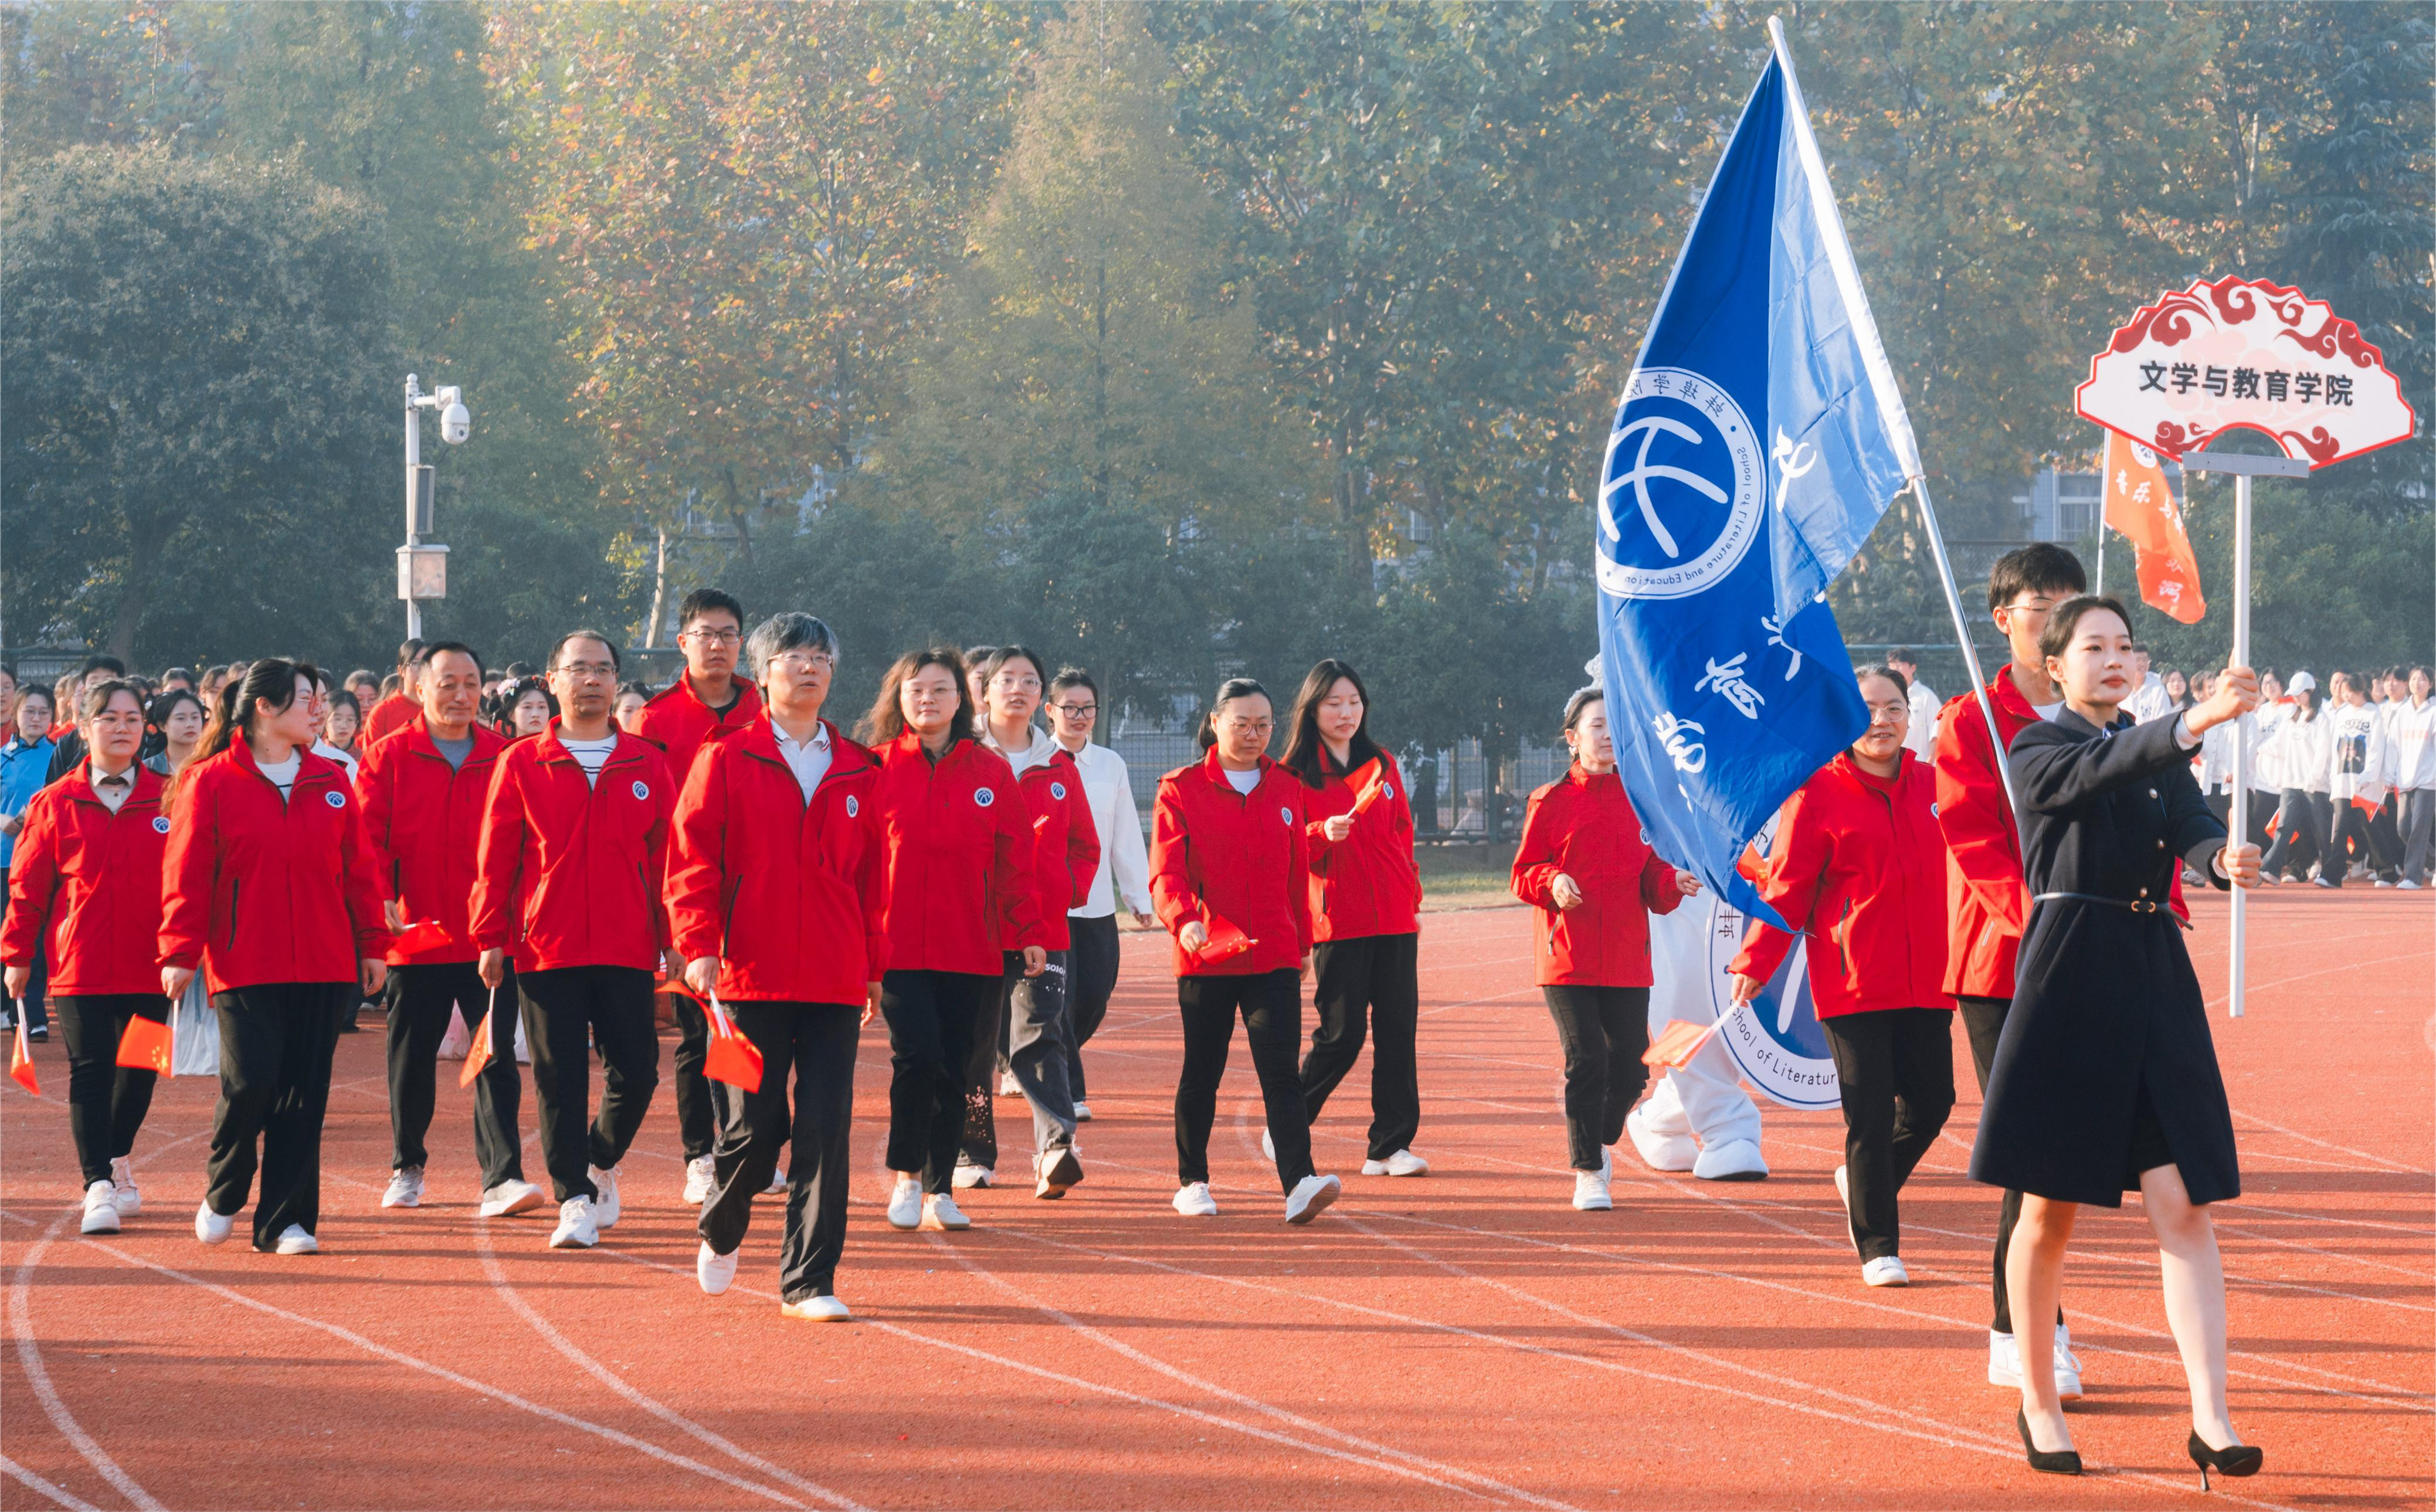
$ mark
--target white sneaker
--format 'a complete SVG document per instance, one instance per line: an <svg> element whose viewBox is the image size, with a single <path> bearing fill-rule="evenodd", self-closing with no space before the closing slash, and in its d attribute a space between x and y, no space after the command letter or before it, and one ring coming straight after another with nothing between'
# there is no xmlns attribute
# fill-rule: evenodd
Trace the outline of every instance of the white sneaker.
<svg viewBox="0 0 2436 1512"><path fill-rule="evenodd" d="M1021 1082L1010 1071L1001 1071L998 1086L998 1096L1024 1096Z"/></svg>
<svg viewBox="0 0 2436 1512"><path fill-rule="evenodd" d="M1699 1146L1687 1135L1662 1134L1647 1127L1638 1107L1627 1115L1626 1131L1641 1158L1652 1169L1663 1172L1678 1173L1692 1171L1700 1153Z"/></svg>
<svg viewBox="0 0 2436 1512"><path fill-rule="evenodd" d="M379 1203L381 1208L418 1208L422 1199L425 1182L424 1167L395 1169Z"/></svg>
<svg viewBox="0 0 2436 1512"><path fill-rule="evenodd" d="M1183 1216L1218 1217L1219 1208L1208 1184L1204 1181L1182 1186L1172 1199L1172 1207Z"/></svg>
<svg viewBox="0 0 2436 1512"><path fill-rule="evenodd" d="M1090 1121L1093 1116L1089 1105L1087 1102L1077 1101L1074 1104L1074 1112L1077 1121Z"/></svg>
<svg viewBox="0 0 2436 1512"><path fill-rule="evenodd" d="M913 1230L920 1225L923 1213L923 1193L918 1177L906 1173L898 1173L886 1210L886 1220L892 1227L901 1230Z"/></svg>
<svg viewBox="0 0 2436 1512"><path fill-rule="evenodd" d="M1262 1156L1274 1166L1277 1156L1271 1134L1264 1128L1261 1137L1261 1145Z"/></svg>
<svg viewBox="0 0 2436 1512"><path fill-rule="evenodd" d="M1367 1176L1418 1176L1426 1174L1430 1168L1427 1161L1408 1149L1395 1151L1386 1160L1366 1160L1362 1168L1362 1173Z"/></svg>
<svg viewBox="0 0 2436 1512"><path fill-rule="evenodd" d="M994 1168L959 1162L952 1172L951 1185L954 1190L986 1189L994 1182Z"/></svg>
<svg viewBox="0 0 2436 1512"><path fill-rule="evenodd" d="M850 1321L851 1314L846 1305L834 1295L824 1295L806 1297L793 1302L782 1302L781 1311L783 1316L809 1321L826 1322Z"/></svg>
<svg viewBox="0 0 2436 1512"><path fill-rule="evenodd" d="M132 1177L129 1158L122 1156L112 1160L112 1178L113 1189L113 1201L122 1216L132 1216L142 1211L140 1192Z"/></svg>
<svg viewBox="0 0 2436 1512"><path fill-rule="evenodd" d="M1852 1218L1847 1167L1840 1163L1834 1172L1834 1183L1837 1191L1840 1203L1847 1214L1848 1237L1854 1246L1857 1257L1860 1252L1860 1240Z"/></svg>
<svg viewBox="0 0 2436 1512"><path fill-rule="evenodd" d="M789 1181L787 1172L774 1164L772 1176L762 1194L784 1194L789 1189Z"/></svg>
<svg viewBox="0 0 2436 1512"><path fill-rule="evenodd" d="M1301 1179L1285 1201L1285 1221L1291 1225L1306 1225L1333 1203L1341 1193L1341 1181L1334 1175L1314 1174Z"/></svg>
<svg viewBox="0 0 2436 1512"><path fill-rule="evenodd" d="M541 1187L518 1178L512 1178L483 1190L478 1210L479 1215L486 1218L522 1213L543 1206L547 1199Z"/></svg>
<svg viewBox="0 0 2436 1512"><path fill-rule="evenodd" d="M1989 1331L1989 1360L1987 1373L1988 1384L1996 1387L2018 1390L2021 1382L2018 1343L2012 1334L1992 1330Z"/></svg>
<svg viewBox="0 0 2436 1512"><path fill-rule="evenodd" d="M560 1219L548 1243L550 1248L589 1248L598 1243L599 1234L592 1200L578 1195L560 1204Z"/></svg>
<svg viewBox="0 0 2436 1512"><path fill-rule="evenodd" d="M1886 1256L1866 1261L1861 1269L1865 1284L1873 1287L1904 1287L1909 1284L1907 1270L1898 1256Z"/></svg>
<svg viewBox="0 0 2436 1512"><path fill-rule="evenodd" d="M970 1219L962 1212L948 1193L927 1194L924 1201L921 1225L924 1228L961 1232L970 1227Z"/></svg>
<svg viewBox="0 0 2436 1512"><path fill-rule="evenodd" d="M2061 1322L2057 1325L2053 1358L2054 1373L2059 1398L2063 1400L2080 1400L2083 1395L2080 1372L2080 1363L2071 1347L2068 1327Z"/></svg>
<svg viewBox="0 0 2436 1512"><path fill-rule="evenodd" d="M114 1187L107 1179L98 1179L88 1185L83 1201L80 1232L84 1234L115 1233L121 1229L120 1214L114 1200Z"/></svg>
<svg viewBox="0 0 2436 1512"><path fill-rule="evenodd" d="M1756 1143L1745 1139L1732 1139L1704 1147L1691 1169L1696 1179L1721 1181L1744 1181L1764 1179L1769 1173Z"/></svg>
<svg viewBox="0 0 2436 1512"><path fill-rule="evenodd" d="M1610 1211L1612 1205L1610 1173L1606 1170L1598 1172L1576 1171L1572 1206L1578 1211Z"/></svg>
<svg viewBox="0 0 2436 1512"><path fill-rule="evenodd" d="M234 1225L234 1215L221 1215L210 1208L207 1200L199 1206L195 1223L196 1236L200 1243L209 1245L217 1245L226 1241L231 1235Z"/></svg>
<svg viewBox="0 0 2436 1512"><path fill-rule="evenodd" d="M1058 1152L1053 1159L1038 1169L1035 1196L1044 1200L1056 1200L1084 1179L1084 1172L1072 1149L1069 1148Z"/></svg>
<svg viewBox="0 0 2436 1512"><path fill-rule="evenodd" d="M589 1168L588 1174L596 1189L596 1195L592 1202L592 1223L596 1231L604 1231L617 1224L621 1212L617 1169Z"/></svg>
<svg viewBox="0 0 2436 1512"><path fill-rule="evenodd" d="M2395 884L2398 890L2418 890L2424 885L2416 880L2406 878Z"/></svg>
<svg viewBox="0 0 2436 1512"><path fill-rule="evenodd" d="M713 1158L706 1155L687 1160L682 1200L687 1205L698 1207L709 1199L714 1190Z"/></svg>
<svg viewBox="0 0 2436 1512"><path fill-rule="evenodd" d="M697 1262L697 1279L702 1291L706 1295L715 1296L723 1294L733 1281L739 1263L739 1250L720 1256L705 1240L698 1246Z"/></svg>
<svg viewBox="0 0 2436 1512"><path fill-rule="evenodd" d="M273 1252L281 1256L299 1256L318 1253L319 1246L317 1238L300 1225L291 1224L277 1237Z"/></svg>

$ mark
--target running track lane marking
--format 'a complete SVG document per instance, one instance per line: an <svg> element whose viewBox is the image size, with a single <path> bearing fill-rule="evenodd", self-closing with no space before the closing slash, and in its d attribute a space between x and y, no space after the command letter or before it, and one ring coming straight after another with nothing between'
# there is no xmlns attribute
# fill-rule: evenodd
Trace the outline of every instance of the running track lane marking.
<svg viewBox="0 0 2436 1512"><path fill-rule="evenodd" d="M487 1219L478 1219L475 1226L482 1270L496 1291L517 1314L563 1356L628 1402L735 1460L818 1500L851 1512L863 1512L861 1503L753 1453L633 1387L572 1342L532 1308L507 1278L497 1260Z"/></svg>
<svg viewBox="0 0 2436 1512"><path fill-rule="evenodd" d="M1354 1447L1484 1486L1509 1498L1532 1505L1572 1512L1569 1503L1552 1500L1494 1479L1360 1437L1202 1379L1159 1360L1038 1299L983 1267L934 1233L925 1233L933 1247L947 1254L962 1268L1022 1301L1067 1328L1151 1370L1220 1398Z"/></svg>
<svg viewBox="0 0 2436 1512"><path fill-rule="evenodd" d="M1006 1369L1143 1407L1154 1408L1207 1425L1300 1451L1366 1467L1465 1495L1479 1495L1464 1486L1446 1482L1399 1465L1335 1449L1189 1406L1039 1366L950 1340L938 1338L897 1325L860 1316L853 1323L913 1342L956 1353ZM686 1268L601 1245L594 1250L645 1268L689 1276ZM736 1283L729 1291L779 1301L777 1294Z"/></svg>
<svg viewBox="0 0 2436 1512"><path fill-rule="evenodd" d="M62 1487L35 1473L4 1455L0 1455L0 1473L5 1473L73 1512L101 1512L94 1504L83 1501Z"/></svg>

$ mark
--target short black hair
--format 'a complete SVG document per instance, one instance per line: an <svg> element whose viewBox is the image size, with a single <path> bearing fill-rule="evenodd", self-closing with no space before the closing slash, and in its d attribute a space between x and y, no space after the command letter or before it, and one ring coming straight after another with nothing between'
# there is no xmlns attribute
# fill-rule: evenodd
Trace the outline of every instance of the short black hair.
<svg viewBox="0 0 2436 1512"><path fill-rule="evenodd" d="M1885 654L1884 665L1890 666L1898 663L1913 666L1919 665L1917 655L1908 648L1898 647L1889 649ZM1870 669L1866 668L1862 669L1865 673Z"/></svg>
<svg viewBox="0 0 2436 1512"><path fill-rule="evenodd" d="M558 667L561 654L566 645L579 638L590 638L601 643L608 651L614 670L622 669L622 662L617 646L604 633L592 629L583 628L566 632L552 646L547 660L547 666L553 672Z"/></svg>
<svg viewBox="0 0 2436 1512"><path fill-rule="evenodd" d="M532 664L523 661L515 661L510 663L503 670L503 674L510 679L518 679L535 675L538 670Z"/></svg>
<svg viewBox="0 0 2436 1512"><path fill-rule="evenodd" d="M89 677L96 671L106 671L113 678L124 678L127 668L119 658L106 654L95 654L84 659L78 672L79 680Z"/></svg>
<svg viewBox="0 0 2436 1512"><path fill-rule="evenodd" d="M740 630L745 622L742 605L735 597L717 587L701 587L692 591L682 600L679 610L679 628L683 628L708 612L722 611L734 617Z"/></svg>
<svg viewBox="0 0 2436 1512"><path fill-rule="evenodd" d="M1887 661L1866 665L1855 669L1855 685L1873 676L1888 681L1907 699L1910 687L1909 679L1890 664L1894 659L1894 653L1890 652Z"/></svg>
<svg viewBox="0 0 2436 1512"><path fill-rule="evenodd" d="M480 676L487 677L487 669L480 654L466 643L451 640L441 640L425 644L416 654L416 664L426 667L441 653L455 652L464 654L474 662Z"/></svg>
<svg viewBox="0 0 2436 1512"><path fill-rule="evenodd" d="M2006 606L2024 591L2079 596L2087 590L2087 578L2081 565L2072 552L2054 543L2041 542L2021 547L2001 555L1991 569L1988 592L1988 608L1992 612Z"/></svg>

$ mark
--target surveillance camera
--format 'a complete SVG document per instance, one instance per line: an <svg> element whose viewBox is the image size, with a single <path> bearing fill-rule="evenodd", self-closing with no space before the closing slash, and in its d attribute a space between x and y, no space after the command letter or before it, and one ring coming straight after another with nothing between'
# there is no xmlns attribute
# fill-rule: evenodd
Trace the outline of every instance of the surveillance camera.
<svg viewBox="0 0 2436 1512"><path fill-rule="evenodd" d="M451 400L443 410L441 417L441 431L444 442L452 444L463 443L470 434L470 415L466 408L460 402Z"/></svg>

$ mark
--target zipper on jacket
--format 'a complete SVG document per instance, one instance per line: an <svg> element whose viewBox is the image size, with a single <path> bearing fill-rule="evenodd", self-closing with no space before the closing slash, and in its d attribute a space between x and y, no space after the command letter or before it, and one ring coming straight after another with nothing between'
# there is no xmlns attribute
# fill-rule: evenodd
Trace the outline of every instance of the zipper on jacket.
<svg viewBox="0 0 2436 1512"><path fill-rule="evenodd" d="M232 878L228 933L228 947L233 949L235 943L238 921L238 907L242 882L242 878Z"/></svg>
<svg viewBox="0 0 2436 1512"><path fill-rule="evenodd" d="M1849 927L1853 909L1853 900L1849 897L1845 900L1843 912L1835 933L1838 949L1839 972L1849 986L1851 980L1848 944Z"/></svg>

